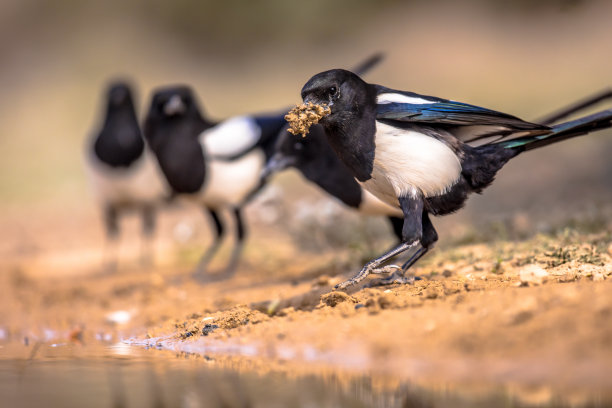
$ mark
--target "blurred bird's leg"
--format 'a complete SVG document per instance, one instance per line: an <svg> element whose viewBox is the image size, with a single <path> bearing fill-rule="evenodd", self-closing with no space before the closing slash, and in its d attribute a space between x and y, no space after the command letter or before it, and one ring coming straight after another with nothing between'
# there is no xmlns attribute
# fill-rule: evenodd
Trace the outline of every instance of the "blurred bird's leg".
<svg viewBox="0 0 612 408"><path fill-rule="evenodd" d="M364 279L371 274L387 274L397 270L401 270L401 268L393 265L380 268L378 267L393 257L419 245L422 239L423 231L423 200L421 196L414 197L409 195L404 197L399 197L400 206L404 214L404 221L402 229L402 241L399 245L377 258L367 263L357 275L350 279L335 286L335 289L343 289L356 284Z"/></svg>
<svg viewBox="0 0 612 408"><path fill-rule="evenodd" d="M218 213L215 209L205 207L206 212L208 212L213 225L215 234L213 242L210 246L205 252L201 258L193 274L194 276L201 277L205 274L208 265L218 250L222 242L224 235L225 230Z"/></svg>
<svg viewBox="0 0 612 408"><path fill-rule="evenodd" d="M242 251L244 246L244 242L246 235L246 231L242 217L242 211L241 207L233 208L233 213L235 221L236 235L236 240L235 245L230 256L228 264L223 273L224 278L228 278L234 275L239 262Z"/></svg>
<svg viewBox="0 0 612 408"><path fill-rule="evenodd" d="M103 255L102 268L104 273L111 273L117 271L118 257L118 242L119 234L118 213L118 209L115 205L107 204L104 209L103 215L106 234L106 240L103 251Z"/></svg>
<svg viewBox="0 0 612 408"><path fill-rule="evenodd" d="M549 125L553 124L575 113L588 108L607 99L612 99L612 89L605 89L593 95L561 109L555 112L545 116L534 122Z"/></svg>
<svg viewBox="0 0 612 408"><path fill-rule="evenodd" d="M140 261L142 267L151 267L153 264L153 257L154 255L152 249L154 235L156 224L155 215L155 208L151 205L145 205L142 209L142 236L140 252Z"/></svg>
<svg viewBox="0 0 612 408"><path fill-rule="evenodd" d="M408 269L413 265L434 246L438 239L437 233L429 217L428 213L424 210L422 217L423 236L419 244L414 248L416 249L403 264L401 268L391 265L396 268L389 277L372 280L367 287L381 286L393 284L411 284L419 278L412 275L410 276L405 276Z"/></svg>

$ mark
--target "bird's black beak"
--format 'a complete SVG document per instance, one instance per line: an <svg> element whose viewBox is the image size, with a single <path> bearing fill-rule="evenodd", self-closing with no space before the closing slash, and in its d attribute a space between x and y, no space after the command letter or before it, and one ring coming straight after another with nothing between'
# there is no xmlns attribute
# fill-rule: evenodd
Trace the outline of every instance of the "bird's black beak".
<svg viewBox="0 0 612 408"><path fill-rule="evenodd" d="M314 94L307 94L303 96L303 101L305 104L312 103L317 104L318 102L314 96L312 95Z"/></svg>
<svg viewBox="0 0 612 408"><path fill-rule="evenodd" d="M164 114L168 116L172 116L182 114L186 111L186 106L181 97L177 95L173 95L164 106L163 111L164 109Z"/></svg>
<svg viewBox="0 0 612 408"><path fill-rule="evenodd" d="M297 161L295 157L285 156L280 153L275 153L268 161L265 167L262 171L260 175L260 180L264 181L268 179L271 175L275 173L283 170L296 164Z"/></svg>

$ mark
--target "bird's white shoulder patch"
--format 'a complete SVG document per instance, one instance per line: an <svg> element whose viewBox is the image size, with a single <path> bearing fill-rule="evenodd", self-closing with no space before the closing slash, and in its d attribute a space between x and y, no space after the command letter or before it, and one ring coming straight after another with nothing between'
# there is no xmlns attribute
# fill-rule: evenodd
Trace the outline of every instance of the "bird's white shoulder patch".
<svg viewBox="0 0 612 408"><path fill-rule="evenodd" d="M235 206L241 203L259 184L259 176L265 165L265 157L264 152L260 149L254 149L240 158L230 161L212 159L207 161L207 174L206 183L200 194L200 201L211 207Z"/></svg>
<svg viewBox="0 0 612 408"><path fill-rule="evenodd" d="M361 184L380 199L393 206L397 205L397 197L405 195L430 197L444 194L456 183L460 176L462 169L460 160L450 147L443 142L432 137L418 132L396 128L392 126L376 122L375 151L374 166L371 179Z"/></svg>
<svg viewBox="0 0 612 408"><path fill-rule="evenodd" d="M206 153L211 156L232 156L237 155L247 150L259 141L261 134L261 130L257 125L253 118L246 116L242 116L229 119L203 132L200 136L200 141L203 145Z"/></svg>
<svg viewBox="0 0 612 408"><path fill-rule="evenodd" d="M402 94L396 93L384 93L377 96L377 104L401 103L414 104L427 104L436 103L433 101L418 97L413 97Z"/></svg>

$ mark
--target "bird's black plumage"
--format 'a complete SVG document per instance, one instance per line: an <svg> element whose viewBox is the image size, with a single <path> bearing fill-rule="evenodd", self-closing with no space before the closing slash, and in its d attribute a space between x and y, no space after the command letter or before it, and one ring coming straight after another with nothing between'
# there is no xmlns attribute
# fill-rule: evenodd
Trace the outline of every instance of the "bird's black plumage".
<svg viewBox="0 0 612 408"><path fill-rule="evenodd" d="M398 206L404 213L403 241L400 246L367 264L357 276L338 286L342 288L358 282L393 256L409 249L416 249L414 256L402 269L407 268L428 250L438 237L429 220L429 214L440 215L451 213L462 207L470 193L479 192L492 183L497 172L512 158L524 151L612 126L612 109L571 122L550 126L527 122L508 114L458 102L396 90L367 83L349 71L337 69L316 74L304 85L301 94L304 101L329 106L331 113L320 120L330 144L340 159L363 186L389 205Z"/></svg>
<svg viewBox="0 0 612 408"><path fill-rule="evenodd" d="M94 142L94 154L104 163L113 167L128 167L142 155L145 147L136 115L132 94L129 86L124 82L112 84L107 95L107 106L103 125Z"/></svg>

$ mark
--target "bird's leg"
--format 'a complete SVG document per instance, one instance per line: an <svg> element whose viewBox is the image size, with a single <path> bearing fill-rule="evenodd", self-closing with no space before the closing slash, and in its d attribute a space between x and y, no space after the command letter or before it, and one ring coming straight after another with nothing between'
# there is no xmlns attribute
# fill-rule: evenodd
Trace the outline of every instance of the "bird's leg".
<svg viewBox="0 0 612 408"><path fill-rule="evenodd" d="M233 210L235 220L236 234L236 240L235 245L230 256L229 262L223 274L224 278L228 278L232 276L235 272L244 246L244 240L246 236L246 230L243 221L240 207L238 207Z"/></svg>
<svg viewBox="0 0 612 408"><path fill-rule="evenodd" d="M106 243L103 252L103 259L102 264L103 272L110 273L117 271L118 255L118 242L119 234L118 213L118 209L115 205L109 204L104 209L104 214L103 214L106 233Z"/></svg>
<svg viewBox="0 0 612 408"><path fill-rule="evenodd" d="M437 233L429 217L428 213L424 210L422 217L423 236L415 251L402 266L401 268L397 267L395 271L388 277L374 280L370 282L369 287L378 286L382 286L392 284L412 284L417 278L414 276L405 276L408 269L430 250L438 239Z"/></svg>
<svg viewBox="0 0 612 408"><path fill-rule="evenodd" d="M402 253L409 249L414 247L420 243L422 236L422 227L423 201L421 196L407 196L403 197L399 197L400 206L404 214L404 222L402 228L402 241L399 245L377 258L367 263L358 274L349 280L336 285L335 289L342 289L355 284L365 279L368 275L373 273L377 274L381 273L386 274L390 273L395 269L400 269L399 267L393 266L378 268L379 266L393 257Z"/></svg>
<svg viewBox="0 0 612 408"><path fill-rule="evenodd" d="M224 235L224 226L216 210L206 207L205 208L206 212L208 212L213 225L215 234L213 242L210 246L205 252L202 256L193 274L194 276L198 277L202 277L205 272L208 265L211 260L218 250L222 242Z"/></svg>
<svg viewBox="0 0 612 408"><path fill-rule="evenodd" d="M153 206L149 205L145 205L142 209L142 236L140 256L140 262L143 267L150 267L153 263L153 259L152 242L155 229L155 210Z"/></svg>
<svg viewBox="0 0 612 408"><path fill-rule="evenodd" d="M390 273L377 269L377 267L391 258L407 250L418 244L418 240L411 242L404 242L377 258L367 263L357 275L346 281L336 285L334 289L341 290L358 283L367 277L370 273Z"/></svg>

